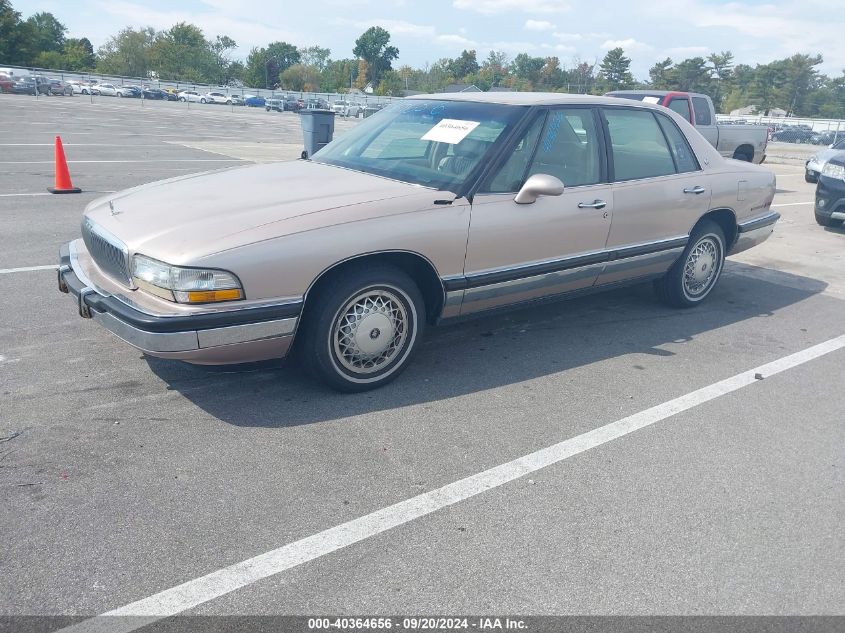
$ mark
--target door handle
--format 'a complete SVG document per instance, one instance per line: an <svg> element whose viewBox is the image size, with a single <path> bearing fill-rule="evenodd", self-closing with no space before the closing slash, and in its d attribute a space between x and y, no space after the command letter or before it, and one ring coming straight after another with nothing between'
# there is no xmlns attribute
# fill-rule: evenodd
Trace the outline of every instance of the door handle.
<svg viewBox="0 0 845 633"><path fill-rule="evenodd" d="M692 194L699 195L705 192L706 191L703 187L699 186L695 186L694 188L686 188L683 190L685 194Z"/></svg>
<svg viewBox="0 0 845 633"><path fill-rule="evenodd" d="M602 200L595 200L591 203L582 203L584 202L578 204L578 208L602 209L606 207L606 202Z"/></svg>

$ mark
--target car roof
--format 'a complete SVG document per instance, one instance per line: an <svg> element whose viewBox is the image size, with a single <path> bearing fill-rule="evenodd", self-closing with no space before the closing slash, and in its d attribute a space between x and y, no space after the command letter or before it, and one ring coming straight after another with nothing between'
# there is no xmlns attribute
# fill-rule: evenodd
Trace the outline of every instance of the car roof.
<svg viewBox="0 0 845 633"><path fill-rule="evenodd" d="M489 93L466 92L462 93L444 93L413 95L405 98L405 100L442 100L511 105L578 105L582 104L593 105L619 105L643 107L655 109L666 110L662 106L636 101L626 101L622 102L616 97L606 97L560 93L526 92L497 92Z"/></svg>

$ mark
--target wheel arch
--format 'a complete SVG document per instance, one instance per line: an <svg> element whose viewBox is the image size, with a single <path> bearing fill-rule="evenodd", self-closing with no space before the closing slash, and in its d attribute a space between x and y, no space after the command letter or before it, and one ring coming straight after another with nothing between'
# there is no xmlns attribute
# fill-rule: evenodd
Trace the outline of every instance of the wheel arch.
<svg viewBox="0 0 845 633"><path fill-rule="evenodd" d="M738 159L738 156L748 156L748 162L752 162L755 154L753 146L750 144L743 144L736 148L733 154L733 159Z"/></svg>
<svg viewBox="0 0 845 633"><path fill-rule="evenodd" d="M718 208L709 211L699 218L692 230L705 220L709 220L713 221L722 228L725 239L725 246L726 252L730 251L738 236L738 226L735 212L729 208Z"/></svg>
<svg viewBox="0 0 845 633"><path fill-rule="evenodd" d="M417 285L425 302L427 323L434 323L442 310L445 299L445 288L434 264L425 256L414 251L398 250L365 253L349 257L333 264L316 276L307 289L304 296L303 315L309 309L309 303L313 304L313 299L330 280L357 266L382 263L391 265L405 272Z"/></svg>

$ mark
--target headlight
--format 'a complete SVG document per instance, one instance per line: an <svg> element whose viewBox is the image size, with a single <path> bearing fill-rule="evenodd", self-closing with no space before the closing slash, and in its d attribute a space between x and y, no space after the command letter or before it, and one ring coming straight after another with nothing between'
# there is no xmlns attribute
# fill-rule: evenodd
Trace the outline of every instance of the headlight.
<svg viewBox="0 0 845 633"><path fill-rule="evenodd" d="M822 174L827 177L838 179L845 181L845 166L835 164L827 163L823 169Z"/></svg>
<svg viewBox="0 0 845 633"><path fill-rule="evenodd" d="M176 267L142 255L134 255L132 263L132 278L136 286L164 299L181 303L208 303L243 299L244 296L240 280L233 274L224 270Z"/></svg>

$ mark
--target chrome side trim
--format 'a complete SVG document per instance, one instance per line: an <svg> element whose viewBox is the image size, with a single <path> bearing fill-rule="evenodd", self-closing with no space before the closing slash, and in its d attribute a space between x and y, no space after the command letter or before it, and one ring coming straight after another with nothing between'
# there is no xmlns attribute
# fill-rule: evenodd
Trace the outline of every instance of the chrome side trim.
<svg viewBox="0 0 845 633"><path fill-rule="evenodd" d="M541 274L463 290L464 298L460 313L462 315L497 307L570 292L592 286L595 280L604 268L604 262L569 269L556 271Z"/></svg>
<svg viewBox="0 0 845 633"><path fill-rule="evenodd" d="M198 331L197 337L200 348L206 348L255 341L292 334L297 326L298 318L288 318L279 320Z"/></svg>

